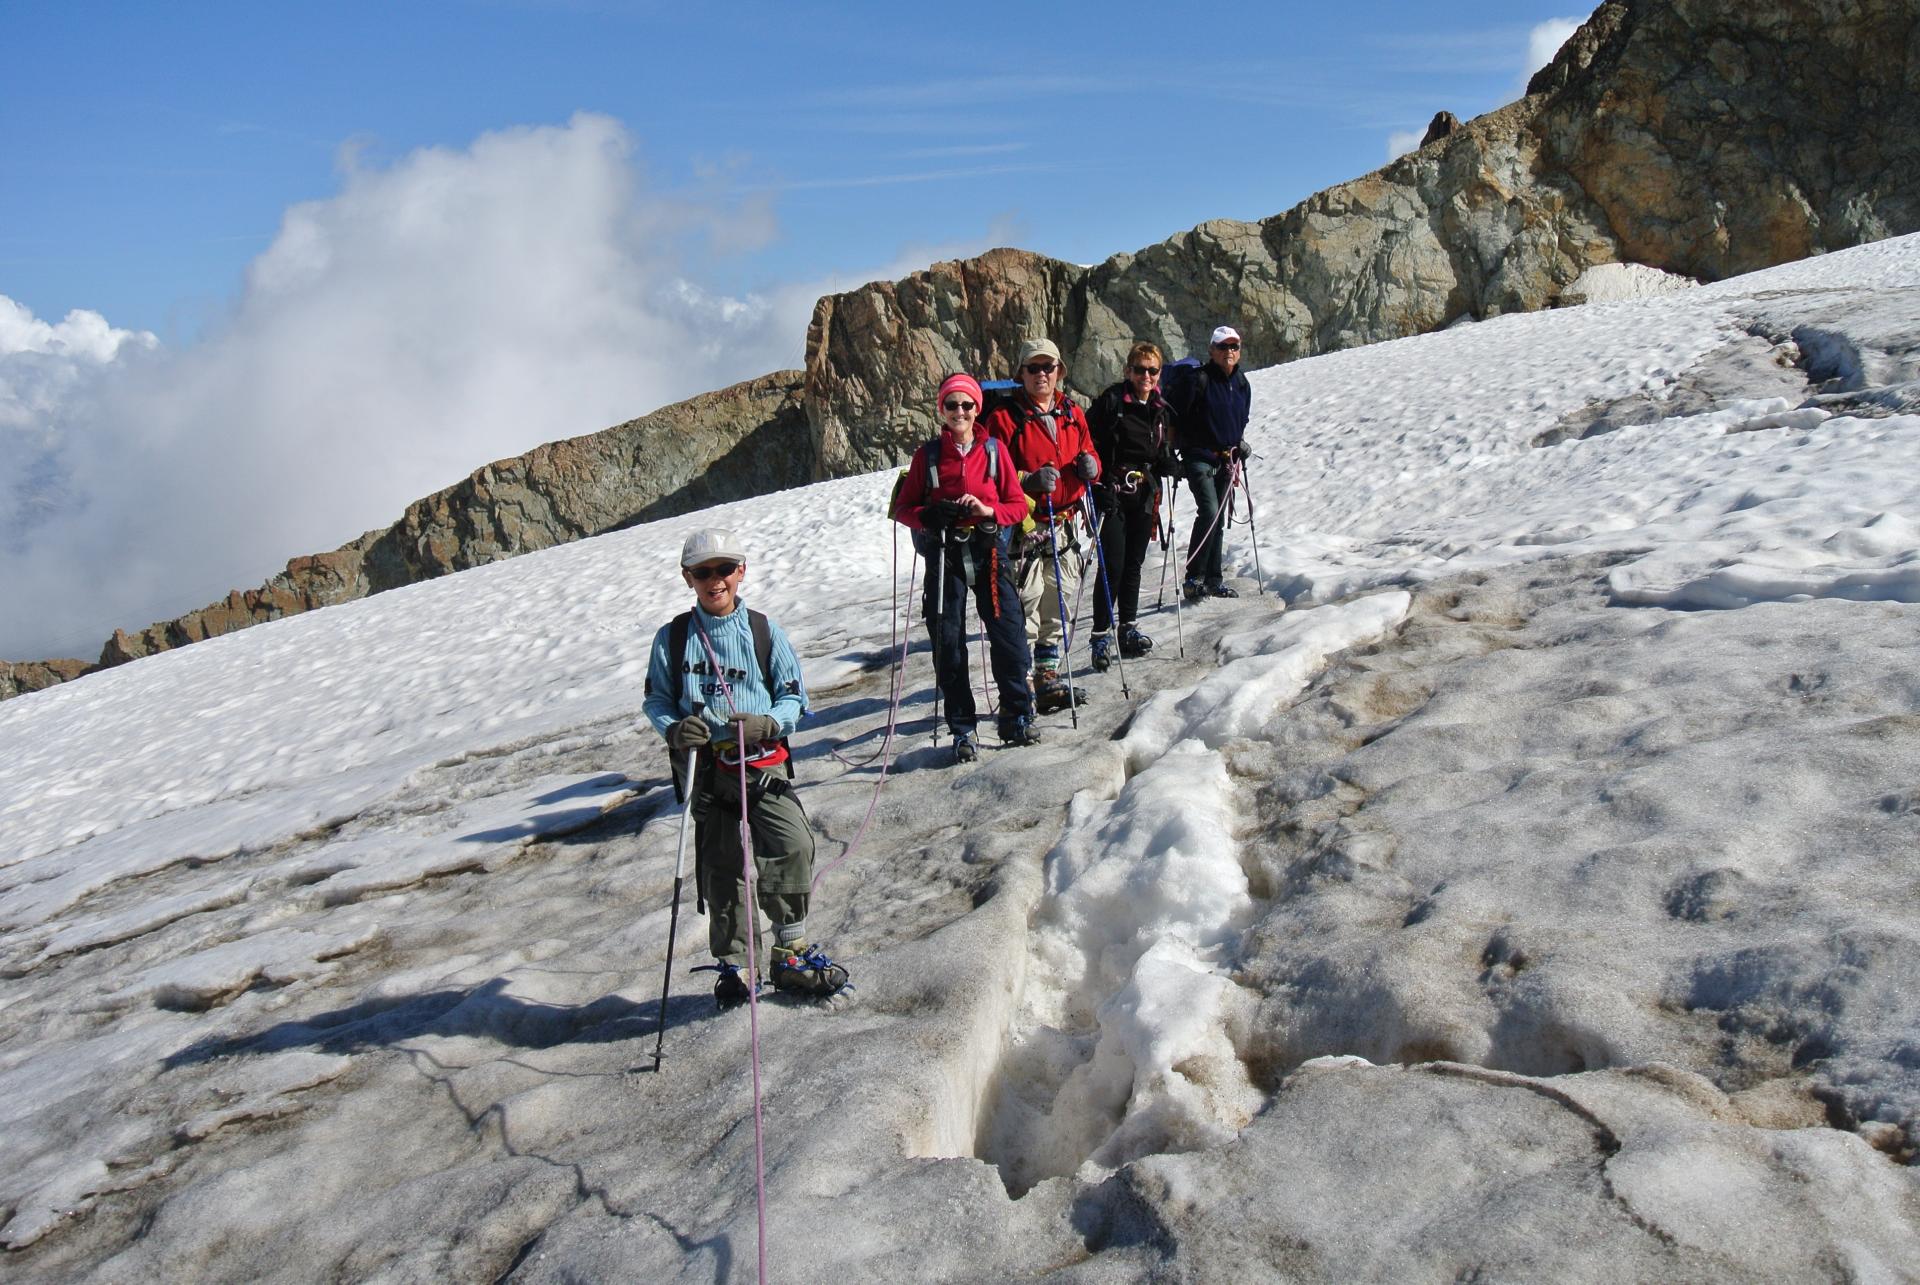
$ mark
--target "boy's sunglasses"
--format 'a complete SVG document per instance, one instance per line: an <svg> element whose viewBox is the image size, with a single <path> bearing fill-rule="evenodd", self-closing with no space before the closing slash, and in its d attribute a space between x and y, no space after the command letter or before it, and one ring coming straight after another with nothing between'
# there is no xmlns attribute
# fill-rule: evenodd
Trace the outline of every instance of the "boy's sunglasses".
<svg viewBox="0 0 1920 1285"><path fill-rule="evenodd" d="M689 569L689 575L695 580L703 583L714 578L725 578L732 575L739 567L739 563L729 561L720 563L708 564Z"/></svg>
<svg viewBox="0 0 1920 1285"><path fill-rule="evenodd" d="M943 403L944 410L951 412L970 412L976 410L976 404L970 400L950 399Z"/></svg>

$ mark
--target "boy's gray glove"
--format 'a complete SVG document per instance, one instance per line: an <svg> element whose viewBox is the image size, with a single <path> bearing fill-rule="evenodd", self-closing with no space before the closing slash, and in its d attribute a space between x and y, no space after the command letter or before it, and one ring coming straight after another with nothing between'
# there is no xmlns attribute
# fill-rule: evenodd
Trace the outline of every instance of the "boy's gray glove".
<svg viewBox="0 0 1920 1285"><path fill-rule="evenodd" d="M1027 494L1035 497L1052 494L1056 489L1060 472L1052 465L1044 465L1027 475L1022 484Z"/></svg>
<svg viewBox="0 0 1920 1285"><path fill-rule="evenodd" d="M781 732L778 722L768 714L750 713L737 716L735 721L739 730L738 734L741 744L752 745L780 740Z"/></svg>
<svg viewBox="0 0 1920 1285"><path fill-rule="evenodd" d="M665 734L668 745L678 753L703 747L711 741L711 727L700 715L692 715L683 718L669 727Z"/></svg>

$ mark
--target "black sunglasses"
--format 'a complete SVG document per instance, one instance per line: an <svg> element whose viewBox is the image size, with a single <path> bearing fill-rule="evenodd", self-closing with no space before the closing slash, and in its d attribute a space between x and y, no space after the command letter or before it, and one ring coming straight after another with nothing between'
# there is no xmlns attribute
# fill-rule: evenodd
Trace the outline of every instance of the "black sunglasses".
<svg viewBox="0 0 1920 1285"><path fill-rule="evenodd" d="M1129 367L1132 374L1138 376L1157 376L1160 372L1160 368L1156 367L1136 365Z"/></svg>
<svg viewBox="0 0 1920 1285"><path fill-rule="evenodd" d="M968 400L950 399L943 403L943 409L949 412L971 412L978 408L975 403Z"/></svg>
<svg viewBox="0 0 1920 1285"><path fill-rule="evenodd" d="M1236 352L1240 350L1241 345L1237 342L1226 342L1214 346L1223 351L1229 351Z"/></svg>
<svg viewBox="0 0 1920 1285"><path fill-rule="evenodd" d="M732 575L740 567L740 563L729 561L690 568L688 574L695 580L703 583L714 578L723 579Z"/></svg>
<svg viewBox="0 0 1920 1285"><path fill-rule="evenodd" d="M1030 375L1049 374L1056 370L1056 365L1051 362L1033 362L1025 365L1023 370Z"/></svg>

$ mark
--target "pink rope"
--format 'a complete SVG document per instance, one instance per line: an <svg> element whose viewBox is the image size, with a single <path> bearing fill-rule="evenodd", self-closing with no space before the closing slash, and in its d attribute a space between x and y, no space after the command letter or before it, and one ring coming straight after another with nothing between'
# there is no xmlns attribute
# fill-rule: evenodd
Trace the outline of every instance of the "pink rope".
<svg viewBox="0 0 1920 1285"><path fill-rule="evenodd" d="M739 785L741 806L739 828L745 886L744 912L747 926L751 1057L756 1175L758 1281L764 1285L767 1279L766 1193L760 1046L758 1020L758 973L756 944L759 930L759 911L754 893L754 865L748 808L747 757L744 742L739 747ZM697 612L691 614L725 701L738 719L739 711L716 654Z"/></svg>
<svg viewBox="0 0 1920 1285"><path fill-rule="evenodd" d="M848 767L864 768L880 758L889 744L904 692L906 661L910 640L910 624L906 623L899 605L900 601L898 570L899 528L896 523L894 532L892 573L893 601L890 610L890 631L889 652L898 649L890 685L890 707L887 738L879 749L864 759L854 760L841 752L846 742L830 751L832 757ZM917 548L911 556L908 583L912 584L917 566ZM906 612L911 613L911 599Z"/></svg>
<svg viewBox="0 0 1920 1285"><path fill-rule="evenodd" d="M1183 564L1182 573L1184 577L1191 567L1193 561L1200 555L1214 530L1228 513L1231 503L1234 490L1243 485L1241 481L1241 465L1239 460L1233 459L1230 464L1230 471L1228 491L1222 499L1216 512L1215 518L1200 539L1192 545L1193 550Z"/></svg>
<svg viewBox="0 0 1920 1285"><path fill-rule="evenodd" d="M900 649L896 666L885 736L880 750L881 770L864 817L853 839L840 855L816 873L809 887L809 894L817 891L826 876L850 858L863 840L873 819L891 765L891 750L895 736L900 705L904 694L906 664L912 632L909 626L902 629L899 635ZM896 528L893 573L896 601L898 597L897 557L898 539ZM909 585L917 566L917 549L910 564Z"/></svg>

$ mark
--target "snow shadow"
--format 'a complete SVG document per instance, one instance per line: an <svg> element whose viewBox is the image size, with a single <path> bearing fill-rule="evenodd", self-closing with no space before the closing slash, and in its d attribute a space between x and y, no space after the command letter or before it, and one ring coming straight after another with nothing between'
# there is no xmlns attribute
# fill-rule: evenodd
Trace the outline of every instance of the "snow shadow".
<svg viewBox="0 0 1920 1285"><path fill-rule="evenodd" d="M366 1000L344 1008L278 1024L256 1033L203 1039L164 1058L163 1066L169 1070L238 1055L261 1055L301 1048L346 1055L430 1036L484 1038L514 1048L543 1049L569 1043L610 1043L657 1034L658 999L635 1000L609 995L583 1005L566 1006L508 995L509 978L493 978L477 987ZM712 1011L711 1000L698 991L668 997L666 1029L676 1029Z"/></svg>

